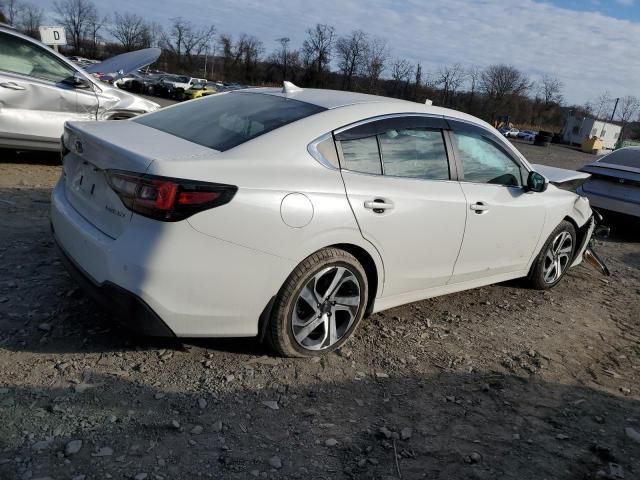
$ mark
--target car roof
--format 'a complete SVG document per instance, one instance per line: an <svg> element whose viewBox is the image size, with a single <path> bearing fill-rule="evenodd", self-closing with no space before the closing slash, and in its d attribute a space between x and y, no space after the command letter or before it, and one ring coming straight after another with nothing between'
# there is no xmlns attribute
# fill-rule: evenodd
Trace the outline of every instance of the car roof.
<svg viewBox="0 0 640 480"><path fill-rule="evenodd" d="M492 126L478 118L462 112L442 107L434 106L430 103L421 103L388 97L353 92L323 89L313 89L301 88L294 91L285 93L282 88L274 88L265 87L261 88L247 88L234 91L240 93L266 94L293 99L313 104L330 110L347 107L351 109L356 109L373 104L383 106L387 114L406 114L413 113L442 116L464 121L493 130Z"/></svg>
<svg viewBox="0 0 640 480"><path fill-rule="evenodd" d="M353 92L323 89L300 89L296 91L286 93L280 88L270 88L255 88L243 89L243 92L265 94L289 98L313 104L324 108L331 109L350 105L366 103L400 103L406 105L422 105L414 102L392 98Z"/></svg>

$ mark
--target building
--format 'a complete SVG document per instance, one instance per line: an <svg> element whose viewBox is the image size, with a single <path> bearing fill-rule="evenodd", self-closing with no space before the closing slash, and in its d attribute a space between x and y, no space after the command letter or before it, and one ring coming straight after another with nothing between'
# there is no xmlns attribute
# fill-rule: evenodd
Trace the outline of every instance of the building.
<svg viewBox="0 0 640 480"><path fill-rule="evenodd" d="M616 124L598 120L589 117L569 115L566 120L562 132L562 138L565 143L581 145L585 138L595 136L601 139L606 149L613 149L615 146L621 134L621 126Z"/></svg>

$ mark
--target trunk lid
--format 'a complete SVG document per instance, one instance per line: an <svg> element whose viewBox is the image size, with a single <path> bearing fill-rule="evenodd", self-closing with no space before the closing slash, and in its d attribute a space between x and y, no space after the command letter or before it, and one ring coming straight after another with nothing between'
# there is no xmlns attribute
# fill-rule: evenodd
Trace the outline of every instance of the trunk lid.
<svg viewBox="0 0 640 480"><path fill-rule="evenodd" d="M573 170L563 169L561 168L538 164L532 164L533 169L544 176L551 183L559 188L571 191L575 191L589 179L590 174Z"/></svg>
<svg viewBox="0 0 640 480"><path fill-rule="evenodd" d="M64 136L64 146L68 150L63 161L63 174L65 178L65 190L66 198L76 211L100 231L112 238L118 238L129 225L132 215L109 185L107 175L108 170L120 170L137 173L145 173L154 161L171 160L200 157L206 152L211 157L212 151L195 144L128 120L100 122L75 122L66 124Z"/></svg>

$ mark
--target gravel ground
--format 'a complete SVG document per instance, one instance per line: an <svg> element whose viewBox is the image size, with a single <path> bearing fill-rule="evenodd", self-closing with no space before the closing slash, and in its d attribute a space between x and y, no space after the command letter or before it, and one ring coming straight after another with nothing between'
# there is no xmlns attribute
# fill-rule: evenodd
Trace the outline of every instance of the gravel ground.
<svg viewBox="0 0 640 480"><path fill-rule="evenodd" d="M516 281L419 302L377 314L366 320L347 347L326 357L304 360L275 358L253 339L204 340L184 343L136 338L114 326L111 318L83 295L62 268L48 230L49 192L60 171L56 155L2 154L0 178L0 479L103 479L244 478L303 479L553 479L640 478L640 255L638 225L629 219L613 219L612 236L596 245L614 274L606 279L587 266L578 266L551 292L530 291ZM553 146L549 149L516 143L532 162L574 168L594 158L569 148Z"/></svg>

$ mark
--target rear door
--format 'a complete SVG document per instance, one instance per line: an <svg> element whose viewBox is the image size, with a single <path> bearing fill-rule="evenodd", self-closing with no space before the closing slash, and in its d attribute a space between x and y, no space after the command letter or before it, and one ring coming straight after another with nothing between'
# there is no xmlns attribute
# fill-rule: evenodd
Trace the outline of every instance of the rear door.
<svg viewBox="0 0 640 480"><path fill-rule="evenodd" d="M545 220L546 210L540 194L529 192L523 186L528 172L515 156L505 147L497 136L485 129L461 122L452 121L452 144L455 155L462 188L467 201L467 222L461 251L450 283L463 282L526 269L540 237Z"/></svg>
<svg viewBox="0 0 640 480"><path fill-rule="evenodd" d="M342 172L347 194L363 236L377 248L384 262L385 274L384 296L391 296L445 285L451 276L463 237L466 212L465 198L448 161L447 138L443 130L447 125L441 117L429 117L413 115L379 119L335 132Z"/></svg>
<svg viewBox="0 0 640 480"><path fill-rule="evenodd" d="M64 122L68 120L95 120L95 112L97 108L97 99L93 91L82 92L89 99L89 111L78 112L78 93L73 86L63 82L75 74L76 70L59 59L45 47L6 32L0 32L0 105L0 135L3 144L47 147L58 143L63 131Z"/></svg>

